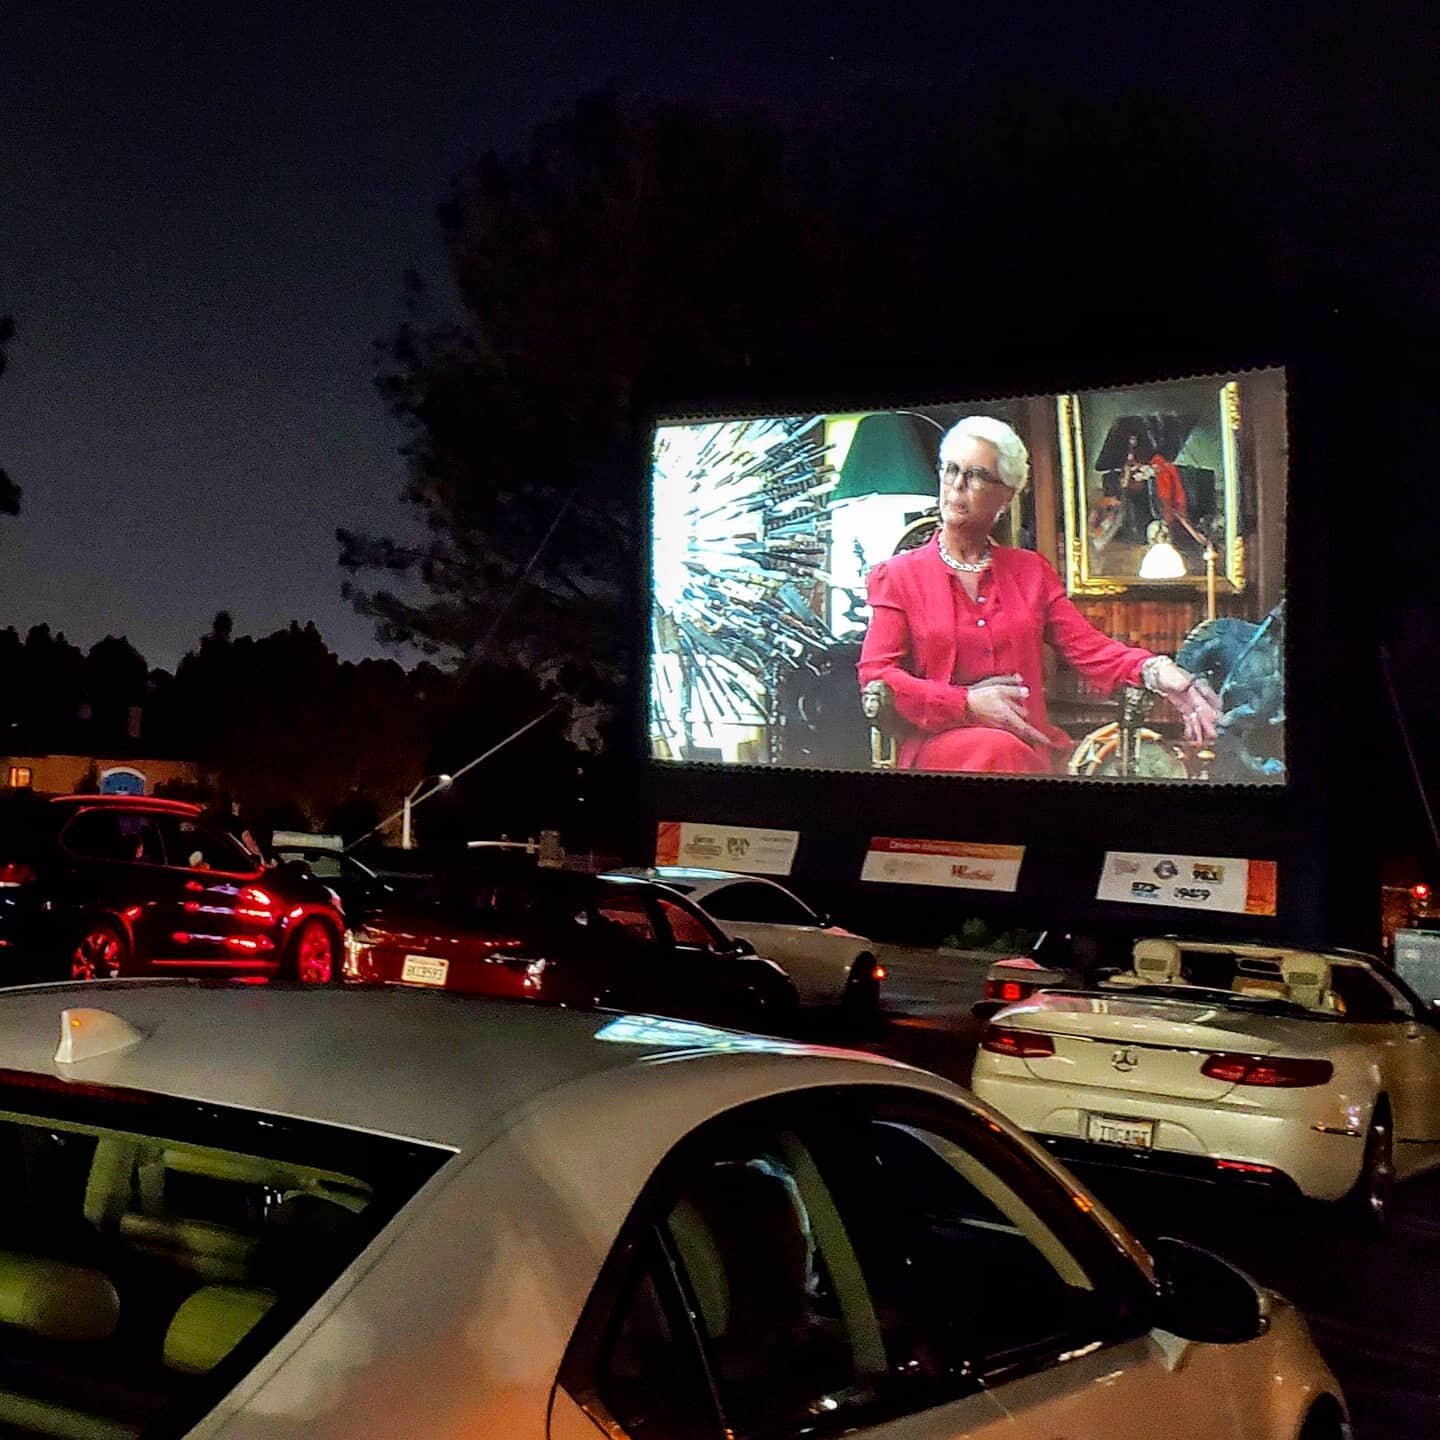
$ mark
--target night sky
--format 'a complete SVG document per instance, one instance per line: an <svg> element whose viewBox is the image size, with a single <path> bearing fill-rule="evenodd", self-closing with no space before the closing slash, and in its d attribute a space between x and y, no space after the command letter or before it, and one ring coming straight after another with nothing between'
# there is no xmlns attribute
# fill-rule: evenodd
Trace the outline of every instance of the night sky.
<svg viewBox="0 0 1440 1440"><path fill-rule="evenodd" d="M0 391L0 461L25 491L22 517L0 521L0 626L46 622L86 647L106 633L126 633L153 664L172 666L225 607L245 634L311 618L345 658L379 652L368 627L339 596L335 525L404 532L398 435L374 393L371 342L399 320L405 267L439 278L444 269L434 211L453 173L484 149L521 144L530 128L600 85L699 101L761 101L791 115L812 113L865 79L933 85L960 106L974 77L1021 70L1077 89L1156 84L1204 112L1253 115L1259 142L1287 151L1312 184L1335 186L1338 218L1371 195L1394 210L1397 254L1428 248L1437 202L1418 156L1434 133L1434 40L1408 26L1423 10L1388 6L1386 34L1355 28L1363 6L1264 6L1262 20L1225 22L1211 5L844 7L803 23L773 5L350 3L110 3L106 0L7 0L0 12L0 305L19 326Z"/></svg>

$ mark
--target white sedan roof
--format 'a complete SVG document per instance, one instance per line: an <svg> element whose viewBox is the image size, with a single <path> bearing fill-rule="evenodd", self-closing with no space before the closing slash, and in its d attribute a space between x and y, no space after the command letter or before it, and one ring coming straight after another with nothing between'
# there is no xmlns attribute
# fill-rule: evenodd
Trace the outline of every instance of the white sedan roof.
<svg viewBox="0 0 1440 1440"><path fill-rule="evenodd" d="M740 882L764 884L784 888L772 879L747 873L724 871L698 867L670 866L628 867L607 873L646 879L662 883L685 887L687 893L696 899L728 885Z"/></svg>
<svg viewBox="0 0 1440 1440"><path fill-rule="evenodd" d="M679 1020L582 1011L397 988L313 989L230 985L165 979L46 985L0 990L0 1053L3 1069L128 1088L423 1140L460 1149L542 1095L584 1079L675 1069L653 1062L704 1059L724 1068L742 1064L761 1090L814 1083L817 1061L827 1082L877 1081L876 1064L888 1082L938 1088L946 1082L882 1058L753 1036ZM55 1060L63 1009L96 1008L119 1017L144 1037L128 1048L65 1064ZM616 1083L617 1100L635 1087Z"/></svg>

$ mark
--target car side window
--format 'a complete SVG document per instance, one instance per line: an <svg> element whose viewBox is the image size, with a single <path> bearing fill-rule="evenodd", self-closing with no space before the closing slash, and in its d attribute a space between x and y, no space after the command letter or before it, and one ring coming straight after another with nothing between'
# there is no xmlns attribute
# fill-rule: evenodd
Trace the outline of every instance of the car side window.
<svg viewBox="0 0 1440 1440"><path fill-rule="evenodd" d="M656 900L675 944L690 946L706 946L715 942L716 936L705 922L684 906L662 897Z"/></svg>
<svg viewBox="0 0 1440 1440"><path fill-rule="evenodd" d="M256 859L237 842L222 833L186 816L166 815L160 821L163 830L167 863L173 867L243 874L253 873L259 867Z"/></svg>
<svg viewBox="0 0 1440 1440"><path fill-rule="evenodd" d="M1335 963L1331 968L1331 990L1342 1002L1344 1019L1353 1023L1376 1023L1409 1018L1408 1007L1403 1005L1398 995L1390 991L1379 978L1372 975L1361 966Z"/></svg>
<svg viewBox="0 0 1440 1440"><path fill-rule="evenodd" d="M843 1433L980 1394L986 1380L1060 1363L1065 1352L1144 1332L1149 1296L1143 1277L1049 1171L990 1132L984 1118L946 1102L870 1090L813 1093L760 1103L703 1126L663 1168L640 1207L646 1241L659 1240L673 1276L651 1275L663 1311L666 1284L674 1284L691 1320L726 1435L746 1440ZM583 1404L597 1392L584 1373L586 1328L598 1319L594 1295L562 1369L561 1382ZM628 1403L667 1384L673 1332L666 1331ZM627 1398L600 1367L600 1405L628 1433ZM602 1311L609 1333L629 1333L633 1288Z"/></svg>
<svg viewBox="0 0 1440 1440"><path fill-rule="evenodd" d="M719 889L705 900L704 908L717 919L740 922L798 925L814 925L817 917L798 900L776 887L752 883L739 883Z"/></svg>
<svg viewBox="0 0 1440 1440"><path fill-rule="evenodd" d="M155 820L149 815L105 809L82 811L63 832L62 841L65 848L79 858L143 864L164 864L164 852Z"/></svg>
<svg viewBox="0 0 1440 1440"><path fill-rule="evenodd" d="M657 938L654 923L648 908L639 897L618 895L607 898L595 905L587 915L592 914L602 922L620 926L635 938L648 942L655 942Z"/></svg>
<svg viewBox="0 0 1440 1440"><path fill-rule="evenodd" d="M675 1292L673 1276L658 1241L653 1238L645 1246L637 1268L620 1299L615 1320L601 1350L598 1379L598 1393L607 1410L618 1420L626 1435L649 1440L694 1440L721 1435L713 1397L694 1326Z"/></svg>
<svg viewBox="0 0 1440 1440"><path fill-rule="evenodd" d="M907 1373L941 1389L962 1375L981 1375L1092 1342L1107 1309L1097 1282L1062 1234L1025 1193L1015 1174L1006 1175L954 1138L908 1121L876 1118L854 1133L846 1186L837 1190L851 1217L855 1244L871 1280L890 1351Z"/></svg>

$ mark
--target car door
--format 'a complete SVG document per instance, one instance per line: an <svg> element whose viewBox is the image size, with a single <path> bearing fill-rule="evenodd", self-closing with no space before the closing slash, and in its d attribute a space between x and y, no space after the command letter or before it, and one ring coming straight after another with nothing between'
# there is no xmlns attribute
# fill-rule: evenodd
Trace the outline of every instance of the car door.
<svg viewBox="0 0 1440 1440"><path fill-rule="evenodd" d="M660 938L668 953L666 987L675 1013L724 1021L745 1021L756 1008L752 988L755 978L748 968L758 962L739 963L731 941L699 908L677 896L657 895L653 902L659 917Z"/></svg>
<svg viewBox="0 0 1440 1440"><path fill-rule="evenodd" d="M792 977L804 1003L836 1003L843 993L856 948L851 942L827 933L816 914L782 887L753 880L741 880L712 889L704 898L703 909L729 934L749 939L759 953L779 962Z"/></svg>
<svg viewBox="0 0 1440 1440"><path fill-rule="evenodd" d="M1232 1347L1169 1345L1146 1330L1151 1293L1142 1271L1061 1184L973 1113L939 1100L869 1091L785 1097L744 1108L702 1127L658 1172L599 1279L560 1373L563 1390L608 1433L666 1440L785 1440L846 1434L885 1440L1062 1440L1150 1433L1161 1415L1167 1437L1214 1440L1260 1431L1260 1383L1253 1401L1233 1396ZM580 1435L575 1409L559 1407L552 1440Z"/></svg>
<svg viewBox="0 0 1440 1440"><path fill-rule="evenodd" d="M71 925L90 915L112 915L125 931L131 954L127 969L143 968L154 955L164 952L170 930L175 923L180 894L175 878L164 868L164 849L156 814L109 804L82 809L60 830L59 845L64 858L58 902Z"/></svg>
<svg viewBox="0 0 1440 1440"><path fill-rule="evenodd" d="M279 966L273 896L263 889L263 871L252 854L231 837L196 815L165 813L158 818L165 849L165 866L179 897L175 922L152 962L152 968L165 971L190 970L206 973L271 975Z"/></svg>
<svg viewBox="0 0 1440 1440"><path fill-rule="evenodd" d="M586 968L588 981L599 1003L619 1008L675 1014L675 982L670 941L651 898L636 887L615 886L594 897L574 918L584 929L584 954L577 953L572 963Z"/></svg>
<svg viewBox="0 0 1440 1440"><path fill-rule="evenodd" d="M1345 1031L1366 1046L1380 1068L1382 1089L1390 1098L1395 1130L1395 1160L1398 1172L1405 1173L1440 1157L1440 1032L1417 1012L1411 1000L1374 968L1358 963L1334 961L1331 965L1331 988L1344 1006Z"/></svg>

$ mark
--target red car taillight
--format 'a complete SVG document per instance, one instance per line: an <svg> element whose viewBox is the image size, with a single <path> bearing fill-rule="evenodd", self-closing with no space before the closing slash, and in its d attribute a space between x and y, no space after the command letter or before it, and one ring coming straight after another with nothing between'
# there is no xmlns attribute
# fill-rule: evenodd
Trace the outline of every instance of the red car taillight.
<svg viewBox="0 0 1440 1440"><path fill-rule="evenodd" d="M1219 1053L1210 1055L1202 1066L1202 1073L1209 1077L1235 1084L1276 1088L1300 1088L1327 1084L1333 1075L1333 1065L1327 1060L1304 1059Z"/></svg>
<svg viewBox="0 0 1440 1440"><path fill-rule="evenodd" d="M27 863L19 862L0 862L0 887L14 888L34 882L37 877L34 867Z"/></svg>
<svg viewBox="0 0 1440 1440"><path fill-rule="evenodd" d="M1007 979L986 979L984 983L984 999L1009 1003L1025 999L1039 987L1033 984Z"/></svg>
<svg viewBox="0 0 1440 1440"><path fill-rule="evenodd" d="M989 1025L981 1042L981 1048L996 1054L1024 1058L1054 1056L1054 1041L1047 1035Z"/></svg>

